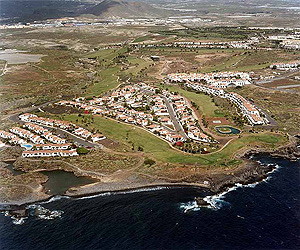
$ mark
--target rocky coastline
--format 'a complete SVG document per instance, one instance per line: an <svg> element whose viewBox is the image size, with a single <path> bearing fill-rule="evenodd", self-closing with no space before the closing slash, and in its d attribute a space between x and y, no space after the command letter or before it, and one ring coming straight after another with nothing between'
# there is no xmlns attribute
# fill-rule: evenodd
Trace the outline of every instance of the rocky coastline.
<svg viewBox="0 0 300 250"><path fill-rule="evenodd" d="M65 193L61 195L77 198L98 195L102 193L113 192L127 192L159 188L172 188L177 187L198 188L202 188L214 194L221 193L234 186L238 183L244 185L262 181L267 178L269 173L274 170L275 166L269 165L264 165L252 159L256 155L283 158L293 161L299 159L300 155L299 138L287 145L274 150L256 149L250 149L245 151L239 158L243 159L243 164L232 171L230 174L226 173L217 173L206 176L206 183L195 183L183 182L173 183L165 181L155 181L149 182L145 181L133 183L124 182L106 183L108 184L98 183L83 186L71 188ZM54 196L49 195L45 196L41 195L40 197L29 197L15 201L0 204L0 211L8 213L9 215L17 218L26 216L26 209L27 205L48 200ZM205 206L209 204L200 197L197 197L196 200L198 205Z"/></svg>

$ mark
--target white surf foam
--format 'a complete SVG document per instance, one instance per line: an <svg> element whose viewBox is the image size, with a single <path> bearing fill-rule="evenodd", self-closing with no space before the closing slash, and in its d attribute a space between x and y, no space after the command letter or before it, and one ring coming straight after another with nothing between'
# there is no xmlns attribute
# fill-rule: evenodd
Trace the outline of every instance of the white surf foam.
<svg viewBox="0 0 300 250"><path fill-rule="evenodd" d="M70 199L70 197L68 196L55 196L46 201L39 203L41 204L45 204L53 202L58 200L65 199Z"/></svg>
<svg viewBox="0 0 300 250"><path fill-rule="evenodd" d="M146 188L142 188L125 191L116 191L100 193L95 195L81 197L75 199L81 200L86 199L90 199L98 197L106 196L117 195L121 195L134 193L147 192L160 190L169 189L173 187L169 187L165 186L167 187L160 187Z"/></svg>
<svg viewBox="0 0 300 250"><path fill-rule="evenodd" d="M180 209L183 210L184 213L188 213L190 211L199 211L200 209L200 205L199 207L196 201L190 201L192 202L182 203L180 205Z"/></svg>
<svg viewBox="0 0 300 250"><path fill-rule="evenodd" d="M16 217L12 216L11 215L12 223L16 225L21 225L25 223L25 220L29 217L14 218Z"/></svg>
<svg viewBox="0 0 300 250"><path fill-rule="evenodd" d="M1 213L5 214L4 215L4 216L12 218L11 219L13 224L17 225L21 225L24 224L26 219L28 219L28 217L20 217L10 216L12 215L8 212L10 211L6 211Z"/></svg>
<svg viewBox="0 0 300 250"><path fill-rule="evenodd" d="M34 216L40 219L48 220L52 220L57 218L61 218L61 217L64 212L60 210L54 210L52 211L40 205L31 205L27 206L28 211L30 216Z"/></svg>

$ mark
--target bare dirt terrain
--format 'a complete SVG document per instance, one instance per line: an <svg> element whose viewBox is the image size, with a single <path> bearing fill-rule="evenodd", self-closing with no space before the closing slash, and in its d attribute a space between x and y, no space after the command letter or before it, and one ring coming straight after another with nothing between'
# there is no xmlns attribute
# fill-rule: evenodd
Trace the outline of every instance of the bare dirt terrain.
<svg viewBox="0 0 300 250"><path fill-rule="evenodd" d="M218 52L216 53L205 54L197 55L195 57L195 61L199 62L200 67L202 67L206 65L215 65L221 62L225 59L229 57L230 57L230 55L222 53L218 53Z"/></svg>

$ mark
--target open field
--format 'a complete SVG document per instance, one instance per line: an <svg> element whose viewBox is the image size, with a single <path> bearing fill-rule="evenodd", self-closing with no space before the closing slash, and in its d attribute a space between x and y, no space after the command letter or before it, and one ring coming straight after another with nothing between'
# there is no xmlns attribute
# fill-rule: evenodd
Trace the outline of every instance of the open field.
<svg viewBox="0 0 300 250"><path fill-rule="evenodd" d="M127 58L129 62L129 68L123 72L126 74L131 74L136 76L140 71L147 68L153 64L153 62L152 60L148 58L144 58L140 57L140 58L132 56L130 56Z"/></svg>
<svg viewBox="0 0 300 250"><path fill-rule="evenodd" d="M261 50L253 51L238 49L201 49L179 48L146 48L141 50L142 54L163 56L163 58L149 73L159 79L160 79L170 73L179 72L204 72L204 73L216 71L259 71L268 69L271 64L277 62L286 62L300 59L300 51L285 51L279 50L263 51Z"/></svg>
<svg viewBox="0 0 300 250"><path fill-rule="evenodd" d="M77 55L70 51L58 50L39 49L34 52L47 55L38 63L29 63L9 66L6 74L2 77L0 85L0 91L3 96L1 100L7 103L13 100L27 99L31 99L31 104L35 103L35 104L51 100L56 99L60 96L74 96L82 91L82 89L85 85L90 84L90 79L88 78L86 69L75 67L74 64L78 59ZM29 103L24 103L22 104L26 105Z"/></svg>
<svg viewBox="0 0 300 250"><path fill-rule="evenodd" d="M93 53L87 55L87 57L91 58L95 58L100 62L101 66L109 66L114 64L113 59L114 59L118 56L124 55L127 51L127 48L125 47L118 49L106 49L97 51Z"/></svg>
<svg viewBox="0 0 300 250"><path fill-rule="evenodd" d="M300 109L300 93L293 93L281 92L281 91L262 88L251 85L240 89L235 89L235 91L247 98L254 101L256 105L257 105L273 117L277 121L278 125L281 130L287 131L292 134L298 134L300 131L300 119L299 115Z"/></svg>
<svg viewBox="0 0 300 250"><path fill-rule="evenodd" d="M130 52L126 47L119 49L111 49L101 50L91 54L87 55L88 58L95 58L99 62L99 66L94 69L97 71L93 84L87 88L85 92L85 96L96 96L106 92L116 87L121 83L130 79L133 81L137 80L141 80L141 72L145 70L153 64L153 62L150 58L141 56L136 54L129 54Z"/></svg>
<svg viewBox="0 0 300 250"><path fill-rule="evenodd" d="M30 28L23 30L8 30L10 31L1 30L2 35L7 38L11 45L17 45L22 48L27 47L44 47L65 46L70 49L80 52L84 51L88 52L95 48L99 48L106 44L126 42L131 39L133 40L149 34L149 31L159 29L159 27L129 27L123 26L115 27L91 26L89 27L65 27L57 28L49 27L46 29L38 29Z"/></svg>

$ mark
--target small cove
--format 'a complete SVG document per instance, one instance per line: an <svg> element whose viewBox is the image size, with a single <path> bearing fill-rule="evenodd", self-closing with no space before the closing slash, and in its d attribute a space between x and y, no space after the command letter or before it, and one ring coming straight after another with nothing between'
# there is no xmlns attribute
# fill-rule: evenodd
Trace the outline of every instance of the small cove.
<svg viewBox="0 0 300 250"><path fill-rule="evenodd" d="M44 184L45 192L46 192L51 195L60 195L66 192L69 188L76 187L84 185L91 184L96 182L97 181L93 179L88 177L79 177L75 176L72 172L68 172L61 170L56 170L52 171L42 171L40 172L48 177L48 181ZM14 176L24 174L26 173L20 170L15 170L13 167L13 162L8 162L6 168L8 169L12 172Z"/></svg>
<svg viewBox="0 0 300 250"><path fill-rule="evenodd" d="M60 195L64 193L70 188L94 183L96 181L92 179L87 177L78 177L73 174L73 173L60 170L55 170L53 171L42 171L41 173L45 175L49 178L47 182L44 184L45 192L46 192L51 195Z"/></svg>

